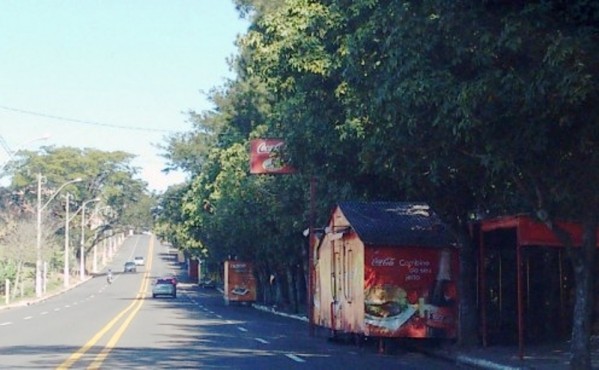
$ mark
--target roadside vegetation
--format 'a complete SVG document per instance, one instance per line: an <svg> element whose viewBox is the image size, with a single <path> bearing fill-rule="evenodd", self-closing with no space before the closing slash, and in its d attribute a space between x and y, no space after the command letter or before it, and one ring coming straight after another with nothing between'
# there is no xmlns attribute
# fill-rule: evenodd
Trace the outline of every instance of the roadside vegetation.
<svg viewBox="0 0 599 370"><path fill-rule="evenodd" d="M571 235L558 228L556 220L572 220L584 226L584 247L569 250L577 285L572 340L572 368L589 368L588 342L594 295L592 269L595 253L599 203L599 126L598 41L599 9L594 1L379 1L375 0L277 1L236 0L241 13L252 21L249 30L238 38L238 54L231 63L237 77L210 92L214 110L189 113L195 130L169 138L165 148L172 165L193 175L188 184L168 190L160 200L156 230L175 245L204 260L214 270L229 256L255 261L264 301L274 300L301 311L306 298L307 240L301 234L309 225L309 180L317 180L316 205L317 225L324 225L334 204L343 200L414 200L428 202L452 229L461 247L461 344L476 344L478 327L475 302L474 251L468 225L479 218L525 213L545 223L566 246L572 247ZM249 140L256 138L281 138L287 143L284 159L297 169L296 174L284 176L257 176L248 174ZM267 277L277 275L275 293Z"/></svg>
<svg viewBox="0 0 599 370"><path fill-rule="evenodd" d="M155 204L155 196L147 193L146 184L136 178L137 169L130 166L132 155L121 152L104 152L97 150L83 150L66 147L45 147L40 152L22 151L13 154L14 159L3 167L5 175L11 175L11 181L8 186L0 188L0 291L11 302L36 298L36 263L38 259L37 234L38 230L37 211L41 206L39 228L40 236L39 251L44 292L64 288L64 268L68 266L71 283L78 281L80 274L80 245L83 232L86 275L92 272L91 250L97 248L97 266L106 261L118 237L131 231L150 230L152 223L151 210ZM65 266L65 257L70 262ZM7 302L5 297L0 303Z"/></svg>
<svg viewBox="0 0 599 370"><path fill-rule="evenodd" d="M472 222L489 217L524 213L546 224L567 248L576 281L571 368L590 369L589 339L596 293L593 289L599 208L599 8L594 0L483 1L315 0L234 0L241 15L250 19L250 28L237 39L238 53L229 61L237 76L208 92L213 110L188 113L194 129L168 137L161 147L171 169L183 170L190 179L158 195L148 193L128 153L46 147L40 152L21 151L2 170L12 178L9 187L0 188L0 277L19 287L14 291L31 292L36 262L36 207L40 174L43 203L55 197L44 211L41 254L50 271L59 272L64 260L66 198L73 214L90 200L87 210L98 214L84 223L86 253L108 236L152 229L159 237L201 262L205 272L218 275L224 260L233 257L254 262L262 301L304 313L307 299L308 241L303 232L310 226L310 183L315 182L315 226L324 226L336 202L348 200L420 201L428 203L451 229L460 247L460 345L477 345L475 245L469 230ZM249 141L258 138L283 138L287 147L280 157L296 169L294 175L249 175ZM580 223L584 230L582 248L573 248L572 236L557 226L560 219ZM80 214L73 216L68 259L77 260ZM77 177L83 181L69 184L57 195L56 190Z"/></svg>

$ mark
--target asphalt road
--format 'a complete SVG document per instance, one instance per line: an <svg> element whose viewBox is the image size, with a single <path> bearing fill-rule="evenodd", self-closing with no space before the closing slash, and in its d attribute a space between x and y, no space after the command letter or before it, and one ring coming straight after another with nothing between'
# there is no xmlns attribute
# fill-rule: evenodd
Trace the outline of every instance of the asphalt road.
<svg viewBox="0 0 599 370"><path fill-rule="evenodd" d="M226 306L219 292L213 289L201 289L194 285L182 282L178 285L178 298L151 298L151 283L155 278L172 272L179 273L174 254L150 235L134 235L126 240L111 264L115 277L113 284L108 284L104 276L98 276L62 294L33 305L0 311L0 369L272 369L317 369L338 370L363 369L455 369L455 365L408 351L395 350L392 354L378 354L374 344L360 347L352 345L329 342L325 335L310 336L305 322L242 306ZM135 256L145 256L146 264L135 273L122 273L122 265Z"/></svg>

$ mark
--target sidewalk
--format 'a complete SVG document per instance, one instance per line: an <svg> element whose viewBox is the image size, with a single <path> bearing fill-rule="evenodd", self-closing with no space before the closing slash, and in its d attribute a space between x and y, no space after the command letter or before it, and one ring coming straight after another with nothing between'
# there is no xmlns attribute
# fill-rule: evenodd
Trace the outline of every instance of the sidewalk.
<svg viewBox="0 0 599 370"><path fill-rule="evenodd" d="M423 345L413 347L412 349L434 357L441 358L453 363L478 369L501 370L569 370L570 342L552 344L524 346L524 358L520 360L517 346L506 347L502 346L479 347L466 350L462 350L452 346L439 347L435 348ZM593 369L599 370L599 336L594 336L591 341ZM275 314L300 320L307 322L307 318L302 315L295 315L279 312L271 307L255 304L254 308Z"/></svg>
<svg viewBox="0 0 599 370"><path fill-rule="evenodd" d="M519 359L518 347L491 346L486 348L475 348L467 350L457 350L453 348L443 348L430 350L424 349L422 350L431 355L440 357L457 363L471 366L475 368L484 369L507 370L517 369L528 370L536 369L551 370L565 370L569 369L570 351L570 342L563 342L554 344L536 345L525 346L523 359ZM596 336L591 338L591 352L593 369L599 369L599 337Z"/></svg>

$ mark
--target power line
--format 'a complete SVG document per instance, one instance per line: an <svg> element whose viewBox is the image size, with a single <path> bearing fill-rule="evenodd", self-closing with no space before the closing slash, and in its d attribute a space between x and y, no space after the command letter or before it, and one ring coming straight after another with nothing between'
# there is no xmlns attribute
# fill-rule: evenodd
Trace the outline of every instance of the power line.
<svg viewBox="0 0 599 370"><path fill-rule="evenodd" d="M96 126L106 127L111 128L131 130L137 131L156 132L161 132L166 133L173 132L173 130L159 129L148 128L109 124L99 122L76 119L64 117L42 113L9 107L0 105L0 109L25 114L67 122L81 124Z"/></svg>

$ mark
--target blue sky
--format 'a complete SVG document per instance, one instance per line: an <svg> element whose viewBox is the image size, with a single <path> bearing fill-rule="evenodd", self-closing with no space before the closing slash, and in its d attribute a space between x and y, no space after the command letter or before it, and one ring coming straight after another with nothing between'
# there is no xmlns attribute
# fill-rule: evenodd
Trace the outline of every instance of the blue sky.
<svg viewBox="0 0 599 370"><path fill-rule="evenodd" d="M34 150L42 145L89 147L107 151L123 150L138 156L133 164L142 168L142 178L150 184L150 189L162 191L169 185L183 181L183 174L161 174L164 162L154 144L163 142L165 136L172 132L190 131L192 126L185 111L202 111L213 108L203 93L223 84L226 78L234 78L226 60L236 53L235 38L246 31L249 22L239 18L231 0L1 0L0 5L0 137L14 151L22 148ZM8 159L7 153L0 146L0 164ZM133 130L122 127L143 127L148 130ZM48 135L46 140L30 141Z"/></svg>

